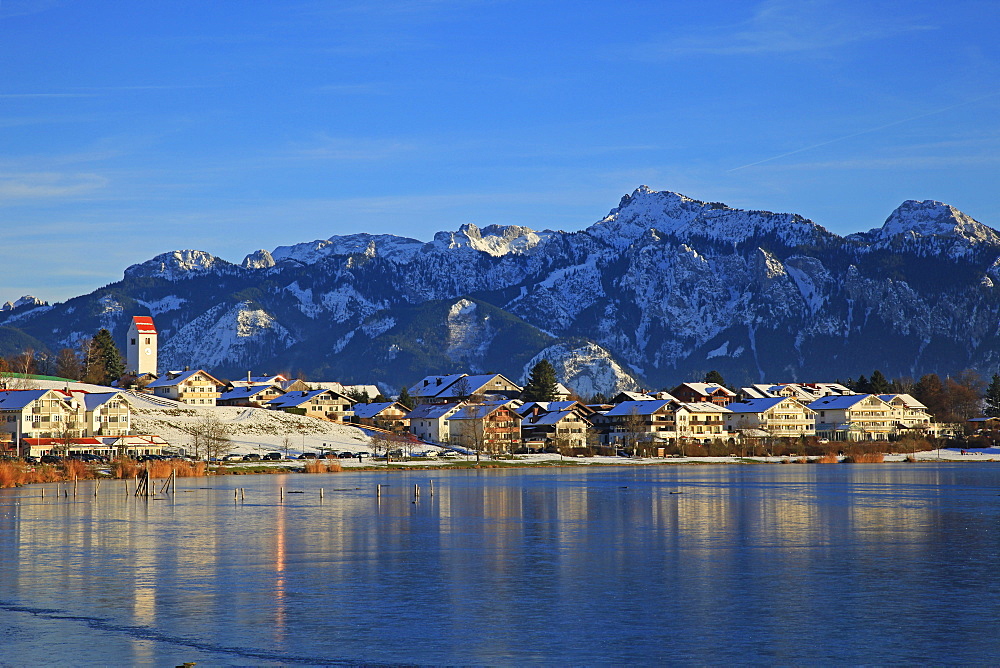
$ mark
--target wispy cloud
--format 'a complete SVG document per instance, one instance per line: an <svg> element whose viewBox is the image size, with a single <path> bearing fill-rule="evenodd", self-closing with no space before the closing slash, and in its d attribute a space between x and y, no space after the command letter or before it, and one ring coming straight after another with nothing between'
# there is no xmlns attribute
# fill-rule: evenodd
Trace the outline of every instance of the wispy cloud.
<svg viewBox="0 0 1000 668"><path fill-rule="evenodd" d="M98 174L86 173L36 172L38 173L0 173L0 199L10 200L67 197L90 193L105 187L108 183L108 179Z"/></svg>
<svg viewBox="0 0 1000 668"><path fill-rule="evenodd" d="M666 37L660 40L638 44L629 50L630 56L642 60L660 60L693 55L745 55L806 52L830 49L853 43L883 39L905 33L934 29L929 25L901 17L891 21L852 14L850 8L841 3L834 3L823 0L768 0L758 5L750 19L739 23L710 26L679 37Z"/></svg>
<svg viewBox="0 0 1000 668"><path fill-rule="evenodd" d="M966 100L961 102L900 119L874 127L864 129L848 134L775 155L727 170L730 172L740 170L787 157L864 135L875 133L893 127L969 105L981 102L999 96L1000 92L995 92L990 94Z"/></svg>

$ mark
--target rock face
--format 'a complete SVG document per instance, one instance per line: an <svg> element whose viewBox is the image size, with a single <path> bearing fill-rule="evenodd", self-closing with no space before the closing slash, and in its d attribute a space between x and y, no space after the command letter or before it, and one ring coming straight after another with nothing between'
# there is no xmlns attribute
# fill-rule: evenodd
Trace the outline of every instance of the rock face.
<svg viewBox="0 0 1000 668"><path fill-rule="evenodd" d="M240 266L199 251L173 251L126 269L124 280L62 304L0 309L0 331L34 337L55 351L105 326L123 341L131 315L154 314L160 331L165 363L205 367L222 376L284 371L351 383L376 381L392 392L424 375L457 371L495 372L519 379L526 365L544 357L555 365L562 381L582 394L638 388L657 389L718 369L732 383L846 378L879 369L891 376L974 368L987 375L1000 369L1000 233L948 205L932 201L906 201L879 227L843 238L796 214L744 211L642 186L626 196L602 219L580 232L537 231L521 226L463 226L456 232L440 232L429 242L388 235L356 234L254 252Z"/></svg>

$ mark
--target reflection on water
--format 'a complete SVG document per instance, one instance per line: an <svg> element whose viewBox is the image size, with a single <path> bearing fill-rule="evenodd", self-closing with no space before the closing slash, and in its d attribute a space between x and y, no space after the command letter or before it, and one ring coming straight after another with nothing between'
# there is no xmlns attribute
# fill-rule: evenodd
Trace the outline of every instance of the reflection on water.
<svg viewBox="0 0 1000 668"><path fill-rule="evenodd" d="M498 470L180 479L178 494L138 500L106 481L97 496L84 484L76 497L40 496L40 486L0 492L0 637L5 638L2 663L231 664L310 664L372 662L460 663L985 662L994 657L1000 643L981 627L999 611L993 564L998 552L998 468L985 464L728 466L502 471ZM233 500L236 487L245 488L245 499Z"/></svg>

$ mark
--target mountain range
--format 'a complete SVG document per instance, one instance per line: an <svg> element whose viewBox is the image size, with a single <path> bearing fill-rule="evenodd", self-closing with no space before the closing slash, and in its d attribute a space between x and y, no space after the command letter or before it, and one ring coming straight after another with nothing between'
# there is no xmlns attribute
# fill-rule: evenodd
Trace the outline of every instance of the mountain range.
<svg viewBox="0 0 1000 668"><path fill-rule="evenodd" d="M517 382L537 359L550 359L563 381L583 395L640 387L656 389L719 370L730 383L829 380L880 370L891 377L974 368L988 374L1000 369L1000 233L948 205L932 200L903 202L880 227L842 237L797 214L742 210L642 186L626 196L606 216L580 232L538 231L517 225L461 228L436 234L430 242L389 235L356 234L257 251L237 265L199 250L171 251L125 269L123 280L52 306L28 296L0 308L0 353L73 347L103 326L122 344L132 315L153 315L160 333L160 370L197 366L224 377L280 372L303 373L309 379L378 384L392 392L430 373L501 372Z"/></svg>

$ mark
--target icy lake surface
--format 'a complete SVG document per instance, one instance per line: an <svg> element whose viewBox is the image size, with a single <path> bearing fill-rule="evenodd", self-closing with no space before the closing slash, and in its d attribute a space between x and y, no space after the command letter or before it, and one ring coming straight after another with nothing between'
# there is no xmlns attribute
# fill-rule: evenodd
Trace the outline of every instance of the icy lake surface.
<svg viewBox="0 0 1000 668"><path fill-rule="evenodd" d="M1000 654L1000 636L992 628L1000 613L1000 464L940 464L703 466L503 471L499 470L230 477L180 480L177 494L146 501L126 496L121 482L104 482L96 499L89 483L64 497L51 485L0 491L0 665L214 665L437 664L776 664L994 663ZM245 488L245 498L234 501L234 488Z"/></svg>

